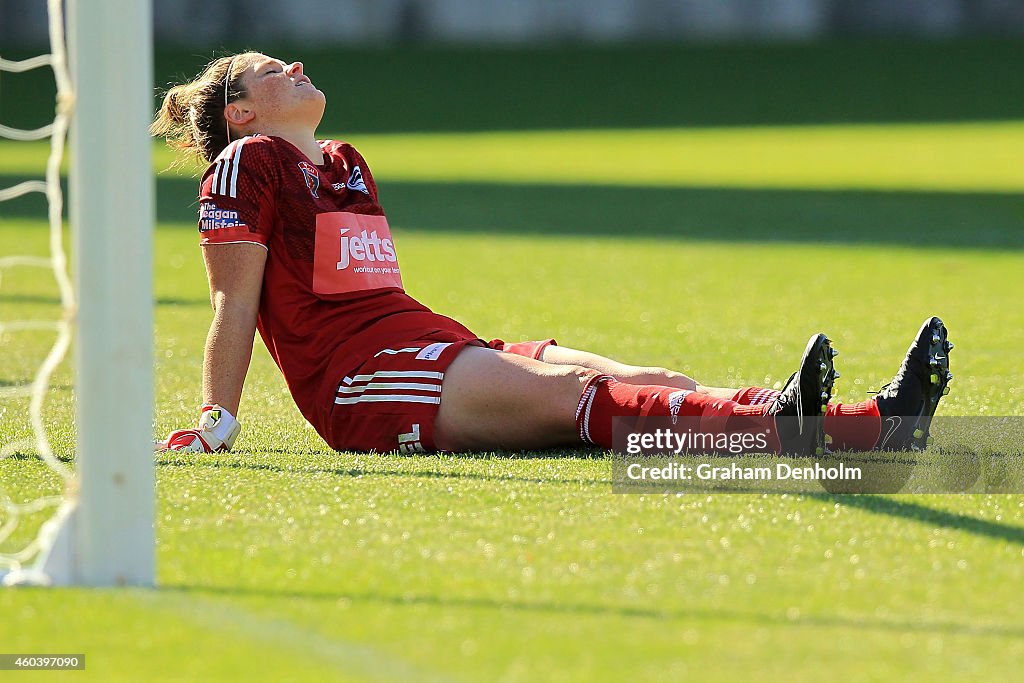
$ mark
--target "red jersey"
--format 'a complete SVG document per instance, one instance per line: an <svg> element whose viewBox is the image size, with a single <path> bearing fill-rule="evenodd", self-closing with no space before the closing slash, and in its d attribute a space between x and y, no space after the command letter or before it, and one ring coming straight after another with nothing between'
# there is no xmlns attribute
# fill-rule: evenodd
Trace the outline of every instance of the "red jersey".
<svg viewBox="0 0 1024 683"><path fill-rule="evenodd" d="M231 142L212 163L202 178L199 211L201 245L253 242L268 250L257 325L260 335L283 374L299 410L323 436L342 376L391 342L442 329L469 340L478 337L456 321L434 313L404 292L395 245L367 163L351 145L336 141L320 141L325 163L317 165L285 139L257 134Z"/></svg>

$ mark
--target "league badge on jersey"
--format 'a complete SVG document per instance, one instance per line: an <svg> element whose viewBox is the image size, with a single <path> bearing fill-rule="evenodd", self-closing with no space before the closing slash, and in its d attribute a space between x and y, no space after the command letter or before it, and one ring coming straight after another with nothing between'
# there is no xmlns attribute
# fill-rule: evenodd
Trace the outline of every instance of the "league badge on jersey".
<svg viewBox="0 0 1024 683"><path fill-rule="evenodd" d="M305 183L313 198L319 199L317 192L320 183L318 169L308 162L304 161L298 163L299 168L303 174Z"/></svg>
<svg viewBox="0 0 1024 683"><path fill-rule="evenodd" d="M370 195L363 179L360 167L357 165L353 167L345 186L349 188L349 189L359 191L365 194Z"/></svg>

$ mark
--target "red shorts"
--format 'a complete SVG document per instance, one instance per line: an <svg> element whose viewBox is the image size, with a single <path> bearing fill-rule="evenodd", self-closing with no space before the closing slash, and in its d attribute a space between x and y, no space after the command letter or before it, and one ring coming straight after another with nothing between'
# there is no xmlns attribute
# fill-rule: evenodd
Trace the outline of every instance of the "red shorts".
<svg viewBox="0 0 1024 683"><path fill-rule="evenodd" d="M341 379L329 423L329 433L324 437L334 450L416 453L434 451L434 424L440 403L444 372L466 345L486 346L481 340L469 339L454 333L441 331L403 343L391 343L388 348L380 350L352 372ZM493 349L537 359L547 346L555 344L554 339L508 344L496 338L486 345Z"/></svg>

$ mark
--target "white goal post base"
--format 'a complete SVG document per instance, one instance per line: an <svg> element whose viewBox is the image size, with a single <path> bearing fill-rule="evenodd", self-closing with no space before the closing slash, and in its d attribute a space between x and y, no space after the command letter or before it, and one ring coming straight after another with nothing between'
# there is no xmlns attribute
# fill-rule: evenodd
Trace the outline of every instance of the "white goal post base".
<svg viewBox="0 0 1024 683"><path fill-rule="evenodd" d="M66 500L61 503L56 514L43 525L38 538L41 548L40 552L35 561L30 567L12 570L0 575L0 586L64 586L78 583L74 574L74 542L77 514L77 504L72 500Z"/></svg>

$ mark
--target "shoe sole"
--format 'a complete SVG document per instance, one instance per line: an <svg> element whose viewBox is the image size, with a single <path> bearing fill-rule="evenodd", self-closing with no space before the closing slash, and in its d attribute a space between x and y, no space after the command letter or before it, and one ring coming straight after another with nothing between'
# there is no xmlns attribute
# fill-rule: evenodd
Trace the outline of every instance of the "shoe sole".
<svg viewBox="0 0 1024 683"><path fill-rule="evenodd" d="M949 392L948 386L953 377L949 369L949 354L953 346L948 340L948 332L941 318L933 316L924 322L917 337L917 347L927 346L928 377L924 385L924 405L911 439L912 448L923 450L927 445L931 421L941 398Z"/></svg>
<svg viewBox="0 0 1024 683"><path fill-rule="evenodd" d="M839 353L832 347L830 339L826 335L818 333L810 338L804 352L799 369L801 401L805 417L811 417L814 425L812 437L809 441L806 453L820 456L828 453L824 426L824 416L833 391L835 380L840 376L834 366L834 359Z"/></svg>

